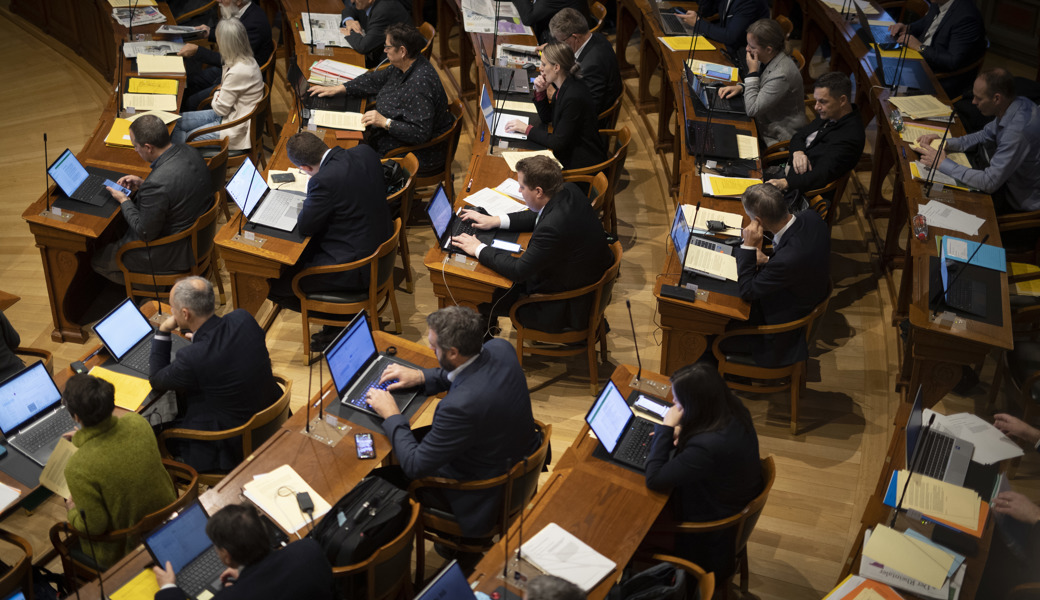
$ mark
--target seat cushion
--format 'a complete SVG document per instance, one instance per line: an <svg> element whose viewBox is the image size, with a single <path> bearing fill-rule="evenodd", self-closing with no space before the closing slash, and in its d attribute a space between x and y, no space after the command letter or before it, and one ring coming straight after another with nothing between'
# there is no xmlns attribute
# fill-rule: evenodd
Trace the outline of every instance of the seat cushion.
<svg viewBox="0 0 1040 600"><path fill-rule="evenodd" d="M337 304L346 304L362 302L368 299L368 295L367 291L359 292L345 291L347 292L333 291L319 292L310 293L306 295L307 300Z"/></svg>

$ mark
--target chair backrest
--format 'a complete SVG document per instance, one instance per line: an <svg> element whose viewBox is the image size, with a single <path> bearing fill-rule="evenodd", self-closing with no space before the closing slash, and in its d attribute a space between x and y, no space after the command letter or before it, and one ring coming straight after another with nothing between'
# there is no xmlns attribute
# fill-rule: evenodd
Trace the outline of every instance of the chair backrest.
<svg viewBox="0 0 1040 600"><path fill-rule="evenodd" d="M372 269L370 281L371 288L370 297L374 297L380 288L393 284L393 275L396 258L396 253L399 243L402 227L402 220L398 217L394 222L394 232L390 239L379 246L375 254L375 259L372 263Z"/></svg>
<svg viewBox="0 0 1040 600"><path fill-rule="evenodd" d="M774 482L776 474L774 457L770 455L761 460L761 473L763 484L763 491L747 505L739 514L739 518L736 524L736 532L734 549L738 555L743 552L765 505Z"/></svg>
<svg viewBox="0 0 1040 600"><path fill-rule="evenodd" d="M715 590L715 577L714 573L706 572L698 565L687 560L674 556L662 554L655 554L651 556L651 560L668 563L685 572L692 577L696 583L698 594L695 596L700 600L711 600ZM696 597L691 593L690 584L687 584L686 597L689 598Z"/></svg>
<svg viewBox="0 0 1040 600"><path fill-rule="evenodd" d="M592 207L600 216L605 230L609 230L610 226L609 217L612 212L614 207L608 205L609 182L605 173L601 172L594 175L568 175L564 177L564 181L578 184L586 190Z"/></svg>
<svg viewBox="0 0 1040 600"><path fill-rule="evenodd" d="M365 599L370 600L388 597L399 591L411 576L411 552L419 529L418 525L421 512L420 504L410 499L411 516L406 526L398 536L377 550L367 559L356 564L332 568L333 576L345 585L346 597L359 598L359 591L353 585L363 585L365 590ZM362 581L353 581L354 576L362 576Z"/></svg>
<svg viewBox="0 0 1040 600"><path fill-rule="evenodd" d="M258 447L274 434L288 419L290 411L290 402L292 394L292 380L275 373L274 377L276 382L282 390L282 394L274 403L257 413L244 424L246 428L242 436L243 457L247 457Z"/></svg>
<svg viewBox="0 0 1040 600"><path fill-rule="evenodd" d="M773 19L780 25L783 32L785 40L789 40L794 28L794 27L792 22L786 16L782 15L776 15Z"/></svg>
<svg viewBox="0 0 1040 600"><path fill-rule="evenodd" d="M409 218L412 201L414 196L415 182L418 169L418 158L414 153L410 153L403 157L385 158L381 162L385 165L392 161L397 163L407 174L407 179L401 188L387 196L387 202L392 206L396 203L399 207L399 215L401 218L403 226L406 226Z"/></svg>
<svg viewBox="0 0 1040 600"><path fill-rule="evenodd" d="M259 67L265 83L269 89L272 87L275 68L276 55L278 47L278 37L273 37L272 42L273 44L271 53L266 62Z"/></svg>
<svg viewBox="0 0 1040 600"><path fill-rule="evenodd" d="M827 201L828 209L825 217L828 227L832 226L836 219L837 211L837 206L842 198L852 171L849 171L823 187L815 190L810 190L803 195L807 198L812 198L816 196L821 196Z"/></svg>
<svg viewBox="0 0 1040 600"><path fill-rule="evenodd" d="M608 179L609 187L608 195L604 202L612 205L617 182L627 156L628 147L631 139L631 133L627 126L620 129L607 129L598 131L609 142L607 146L610 157L604 162L588 167L564 170L563 174L565 178L576 175L591 175L601 172L605 173Z"/></svg>
<svg viewBox="0 0 1040 600"><path fill-rule="evenodd" d="M802 54L799 49L791 49L789 53L791 57L795 62L798 68L799 72L801 72L805 69L806 63L805 57Z"/></svg>
<svg viewBox="0 0 1040 600"><path fill-rule="evenodd" d="M535 425L541 437L541 442L536 450L524 460L520 461L510 469L506 495L508 509L504 515L503 532L508 528L508 523L526 507L536 493L540 474L543 468L548 452L552 427L536 420Z"/></svg>
<svg viewBox="0 0 1040 600"><path fill-rule="evenodd" d="M199 150L205 159L209 170L211 187L219 200L220 208L228 219L230 215L225 186L227 181L229 148L229 138L223 137L216 140L194 140L186 144Z"/></svg>
<svg viewBox="0 0 1040 600"><path fill-rule="evenodd" d="M211 11L215 9L217 5L217 0L212 0L199 7L184 13L176 17L175 21L177 24L181 24L187 21Z"/></svg>
<svg viewBox="0 0 1040 600"><path fill-rule="evenodd" d="M598 115L597 120L599 130L615 129L619 115L622 102L623 94L620 94L613 104Z"/></svg>
<svg viewBox="0 0 1040 600"><path fill-rule="evenodd" d="M603 275L598 283L594 303L595 310L591 311L589 325L590 329L597 327L600 321L604 317L604 313L611 300L613 288L619 272L622 255L622 247L620 241L615 241L610 247L614 259L612 264Z"/></svg>
<svg viewBox="0 0 1040 600"><path fill-rule="evenodd" d="M597 32L602 30L607 14L607 9L601 2L594 0L589 0L589 10L596 22L595 26L590 29L590 32Z"/></svg>
<svg viewBox="0 0 1040 600"><path fill-rule="evenodd" d="M0 539L18 548L21 554L16 562L10 566L8 570L0 579L0 595L5 597L16 590L22 591L28 600L32 600L33 596L32 573L32 567L33 553L31 544L27 540L5 530L0 529Z"/></svg>
<svg viewBox="0 0 1040 600"><path fill-rule="evenodd" d="M432 49L435 37L436 31L433 25L428 22L423 22L418 29L426 40L426 43L420 53L428 60L430 60L432 55Z"/></svg>
<svg viewBox="0 0 1040 600"><path fill-rule="evenodd" d="M264 155L262 143L262 133L260 117L266 113L270 97L270 86L265 83L262 97L248 114L236 119L216 125L195 130L188 137L186 141L190 142L201 135L209 133L218 133L246 122L250 123L249 130L250 146L247 152L241 153L234 151L229 151L229 169L237 169L247 155L259 169L263 170L266 166L266 159Z"/></svg>

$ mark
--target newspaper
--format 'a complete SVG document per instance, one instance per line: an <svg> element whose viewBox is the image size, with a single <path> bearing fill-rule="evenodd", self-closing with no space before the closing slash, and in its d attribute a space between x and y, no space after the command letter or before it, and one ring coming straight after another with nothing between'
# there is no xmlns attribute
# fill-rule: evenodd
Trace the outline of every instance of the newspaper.
<svg viewBox="0 0 1040 600"><path fill-rule="evenodd" d="M139 26L156 23L166 23L166 17L154 7L150 6L131 8L114 8L112 12L112 16L121 26L129 28L131 25L131 14L132 16L132 25Z"/></svg>
<svg viewBox="0 0 1040 600"><path fill-rule="evenodd" d="M143 54L150 55L176 55L185 44L171 41L135 41L133 42L124 42L123 47L124 55L128 58L135 58L139 55Z"/></svg>
<svg viewBox="0 0 1040 600"><path fill-rule="evenodd" d="M300 17L304 27L300 32L302 44L311 44L313 31L313 43L347 48L351 47L345 36L340 31L340 14L328 14L303 12Z"/></svg>

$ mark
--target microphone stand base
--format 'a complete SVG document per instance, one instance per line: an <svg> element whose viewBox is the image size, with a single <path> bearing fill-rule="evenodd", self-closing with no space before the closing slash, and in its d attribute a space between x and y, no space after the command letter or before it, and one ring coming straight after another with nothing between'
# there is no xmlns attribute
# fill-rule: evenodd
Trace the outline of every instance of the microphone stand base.
<svg viewBox="0 0 1040 600"><path fill-rule="evenodd" d="M262 247L267 240L267 238L260 238L254 237L251 239L247 238L245 234L237 234L232 238L232 242L233 241L258 248Z"/></svg>
<svg viewBox="0 0 1040 600"><path fill-rule="evenodd" d="M346 435L352 429L349 425L340 422L334 415L326 414L324 419L317 416L309 422L309 431L305 427L300 433L331 447L335 447Z"/></svg>
<svg viewBox="0 0 1040 600"><path fill-rule="evenodd" d="M629 384L629 387L642 393L657 397L661 399L667 399L670 395L671 389L670 385L661 383L647 379L644 379L634 376Z"/></svg>
<svg viewBox="0 0 1040 600"><path fill-rule="evenodd" d="M39 216L58 221L63 223L67 223L72 217L74 213L68 212L55 213L51 210L42 211Z"/></svg>

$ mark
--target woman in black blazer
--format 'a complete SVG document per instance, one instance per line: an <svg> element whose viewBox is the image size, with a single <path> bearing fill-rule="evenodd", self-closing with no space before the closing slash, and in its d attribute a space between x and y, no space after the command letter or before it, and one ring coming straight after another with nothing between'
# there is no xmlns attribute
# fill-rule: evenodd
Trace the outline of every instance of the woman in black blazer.
<svg viewBox="0 0 1040 600"><path fill-rule="evenodd" d="M665 415L662 425L656 425L650 453L645 464L646 485L653 491L672 493L668 505L658 521L700 522L717 520L736 514L761 492L763 486L757 437L749 412L727 386L713 366L704 361L678 369L671 377L674 404ZM733 530L729 531L679 535L674 541L652 540L661 543L674 543L673 552L724 578L732 574Z"/></svg>
<svg viewBox="0 0 1040 600"><path fill-rule="evenodd" d="M562 42L551 42L543 49L540 74L534 82L536 108L543 125L535 127L518 120L511 120L506 127L507 131L526 134L531 141L549 148L564 169L588 167L603 162L608 158L605 145L598 131L596 104L589 90L580 77L580 67L571 48ZM555 95L550 99L548 93L550 85L556 89ZM548 131L549 124L553 124L553 132Z"/></svg>

